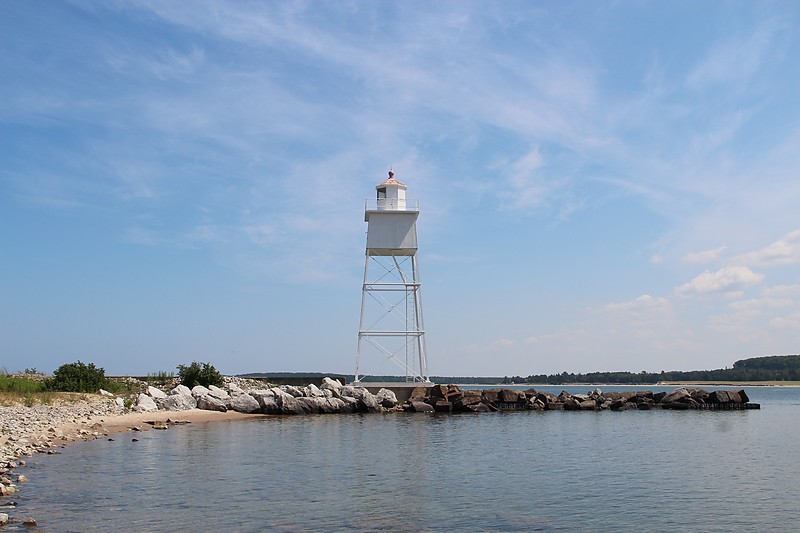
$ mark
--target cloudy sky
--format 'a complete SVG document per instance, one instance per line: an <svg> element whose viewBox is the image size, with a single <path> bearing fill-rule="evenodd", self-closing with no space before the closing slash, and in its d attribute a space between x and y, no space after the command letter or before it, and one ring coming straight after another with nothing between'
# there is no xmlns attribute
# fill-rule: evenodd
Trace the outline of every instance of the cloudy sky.
<svg viewBox="0 0 800 533"><path fill-rule="evenodd" d="M614 370L647 371L723 368L744 357L800 353L800 4L794 1L550 2L513 1L397 2L6 1L0 5L0 366L9 371L33 367L49 372L67 361L95 362L111 374L174 371L176 364L209 360L223 372L282 371L354 372L365 240L364 201L392 167L421 207L418 228L430 374L503 375ZM378 361L374 372L395 370Z"/></svg>

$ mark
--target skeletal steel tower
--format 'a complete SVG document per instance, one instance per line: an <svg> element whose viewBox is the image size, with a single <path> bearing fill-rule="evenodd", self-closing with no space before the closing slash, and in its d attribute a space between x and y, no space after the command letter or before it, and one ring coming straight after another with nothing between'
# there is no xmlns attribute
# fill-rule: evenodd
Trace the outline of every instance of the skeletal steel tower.
<svg viewBox="0 0 800 533"><path fill-rule="evenodd" d="M355 381L359 382L362 377L361 370L362 356L367 351L372 351L393 362L404 370L406 381L428 382L419 270L416 255L418 246L417 242L416 223L419 213L418 200L406 200L407 186L394 178L394 172L390 170L388 179L376 186L377 200L367 200L365 207L365 220L368 224L365 263L355 376Z"/></svg>

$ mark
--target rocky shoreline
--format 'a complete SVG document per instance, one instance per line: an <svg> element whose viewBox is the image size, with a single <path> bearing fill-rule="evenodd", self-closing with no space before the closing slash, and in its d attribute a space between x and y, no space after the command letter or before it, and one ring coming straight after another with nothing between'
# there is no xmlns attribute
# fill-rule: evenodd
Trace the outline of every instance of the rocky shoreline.
<svg viewBox="0 0 800 533"><path fill-rule="evenodd" d="M70 442L108 437L113 431L140 431L147 428L164 429L180 421L174 418L202 412L210 413L197 419L206 420L213 414L287 415L386 412L396 411L460 413L522 410L541 411L614 411L662 409L684 410L693 409L758 409L760 405L750 403L744 390L720 390L710 392L695 388L679 388L669 393L652 391L606 392L596 389L584 394L573 394L563 391L558 395L533 389L523 391L501 388L482 390L461 389L454 385L438 385L412 388L408 400L399 402L394 391L383 387L374 394L364 387L347 385L326 377L319 386L310 383L307 387L271 386L260 381L226 377L224 388L195 386L192 390L179 384L167 391L141 383L142 392L125 398L100 391L100 395L82 395L77 399L57 405L45 405L0 407L0 511L14 509L13 495L26 480L26 475L16 473L16 469L26 466L25 458L38 453L54 453ZM0 512L0 524L17 523L33 526L37 523L32 517L10 517L8 513ZM141 420L141 425L118 423L122 421Z"/></svg>

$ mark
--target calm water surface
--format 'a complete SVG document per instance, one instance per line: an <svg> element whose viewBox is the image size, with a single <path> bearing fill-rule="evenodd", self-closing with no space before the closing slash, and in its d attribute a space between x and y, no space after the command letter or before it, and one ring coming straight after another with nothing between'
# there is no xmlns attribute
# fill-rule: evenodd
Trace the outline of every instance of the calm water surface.
<svg viewBox="0 0 800 533"><path fill-rule="evenodd" d="M762 403L761 411L516 412L454 415L396 414L281 417L193 425L136 434L118 434L114 441L100 440L68 446L61 455L33 457L14 516L35 516L39 531L477 531L787 531L800 524L800 505L796 496L800 473L800 388L747 388L752 401ZM586 393L586 386L567 390ZM630 390L624 387L603 387L607 390ZM563 387L543 388L558 393Z"/></svg>

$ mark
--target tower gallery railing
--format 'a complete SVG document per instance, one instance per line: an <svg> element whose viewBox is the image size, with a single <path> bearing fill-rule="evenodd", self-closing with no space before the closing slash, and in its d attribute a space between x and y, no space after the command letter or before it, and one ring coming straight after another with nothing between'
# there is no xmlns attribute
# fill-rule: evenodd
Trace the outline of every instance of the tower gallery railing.
<svg viewBox="0 0 800 533"><path fill-rule="evenodd" d="M400 211L419 212L419 199L367 199L365 203L365 211L378 211L389 210Z"/></svg>

